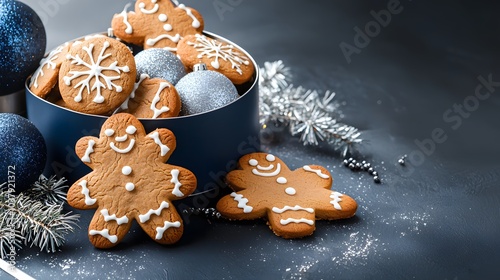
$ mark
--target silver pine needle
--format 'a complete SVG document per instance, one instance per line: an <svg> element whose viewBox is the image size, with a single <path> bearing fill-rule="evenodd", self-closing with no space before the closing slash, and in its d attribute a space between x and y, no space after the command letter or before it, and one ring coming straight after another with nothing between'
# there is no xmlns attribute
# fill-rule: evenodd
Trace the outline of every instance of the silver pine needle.
<svg viewBox="0 0 500 280"><path fill-rule="evenodd" d="M26 196L38 201L44 202L46 205L61 204L66 202L66 194L68 186L64 184L68 181L64 177L57 180L55 174L49 178L47 178L42 174L32 187L23 193Z"/></svg>
<svg viewBox="0 0 500 280"><path fill-rule="evenodd" d="M22 239L21 241L27 246L35 246L39 247L41 251L54 252L65 242L65 236L69 233L74 231L74 227L77 226L79 215L72 214L71 212L63 213L63 205L59 204L47 205L43 202L35 200L22 194L16 195L10 194L3 190L0 190L0 216L7 217L8 214L9 219L5 219L3 226L8 227L15 230Z"/></svg>
<svg viewBox="0 0 500 280"><path fill-rule="evenodd" d="M275 62L265 62L264 67L260 69L260 122L263 128L272 123L277 127L288 127L289 131L292 136L300 136L300 141L305 145L319 145L320 142L325 142L330 144L344 156L357 144L362 143L361 134L357 128L346 124L340 123L338 119L342 116L340 103L335 100L335 93L327 90L323 95L314 90L310 90L299 87L293 87L290 83L291 79L290 70L281 60Z"/></svg>

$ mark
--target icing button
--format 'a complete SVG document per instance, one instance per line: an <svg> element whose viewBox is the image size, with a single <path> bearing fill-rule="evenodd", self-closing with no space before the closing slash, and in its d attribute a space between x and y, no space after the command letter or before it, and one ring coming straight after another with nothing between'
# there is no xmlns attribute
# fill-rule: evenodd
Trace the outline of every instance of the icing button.
<svg viewBox="0 0 500 280"><path fill-rule="evenodd" d="M132 183L127 183L125 187L127 191L131 192L132 191L135 189L135 185Z"/></svg>
<svg viewBox="0 0 500 280"><path fill-rule="evenodd" d="M291 196L295 195L296 194L296 190L292 187L289 187L285 189L285 193Z"/></svg>

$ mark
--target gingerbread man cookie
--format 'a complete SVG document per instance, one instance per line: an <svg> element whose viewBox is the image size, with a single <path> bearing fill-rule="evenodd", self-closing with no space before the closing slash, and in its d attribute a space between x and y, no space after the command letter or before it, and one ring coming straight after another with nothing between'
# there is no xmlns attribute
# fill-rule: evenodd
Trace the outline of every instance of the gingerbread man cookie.
<svg viewBox="0 0 500 280"><path fill-rule="evenodd" d="M129 113L138 118L147 118L151 119L175 117L179 115L181 108L181 99L175 87L168 81L158 78L151 79L147 74L141 74L140 80L135 85L134 90L121 107L125 113Z"/></svg>
<svg viewBox="0 0 500 280"><path fill-rule="evenodd" d="M105 114L113 110L121 105L129 95L133 89L136 77L136 68L134 56L126 46L117 40L106 37L92 37L80 43L74 43L61 66L59 74L59 88L61 95L68 107L76 111L92 114Z"/></svg>
<svg viewBox="0 0 500 280"><path fill-rule="evenodd" d="M45 57L40 61L39 67L34 73L31 78L29 86L31 91L36 95L42 98L46 98L47 96L56 85L58 81L60 67L65 59L68 52L71 46L71 43L66 43L59 46L53 50Z"/></svg>
<svg viewBox="0 0 500 280"><path fill-rule="evenodd" d="M264 153L253 153L243 156L239 161L240 170L231 171L227 176L228 184L235 192L222 198L217 204L217 209L225 217L238 220L247 220L267 217L268 223L275 234L284 238L297 238L311 235L315 229L315 219L321 219L332 220L352 217L357 209L357 203L350 197L330 189L333 180L328 170L320 166L308 165L293 171L288 168L283 161L273 155Z"/></svg>
<svg viewBox="0 0 500 280"><path fill-rule="evenodd" d="M155 241L162 244L173 244L181 238L183 231L183 224L180 216L170 201L181 199L190 195L196 188L197 181L195 175L187 169L165 163L173 152L176 146L175 135L168 129L158 129L146 135L144 127L132 114L120 113L110 117L102 126L99 137L83 137L77 142L75 150L77 154L85 164L89 166L93 171L74 183L68 191L67 200L70 205L79 209L97 209L89 227L88 235L91 242L96 248L109 248L118 244L125 236L131 227L132 221L136 220L145 232Z"/></svg>
<svg viewBox="0 0 500 280"><path fill-rule="evenodd" d="M200 34L185 36L179 43L177 53L184 65L192 70L195 65L201 63L205 64L209 70L220 72L230 79L234 84L239 85L249 81L253 76L255 70L250 58L235 46Z"/></svg>
<svg viewBox="0 0 500 280"><path fill-rule="evenodd" d="M143 46L144 49L153 48L165 48L173 52L177 50L177 45L181 38L188 35L201 33L204 28L204 22L202 17L197 11L182 4L175 6L171 0L137 0L135 6L135 12L127 12L128 4L121 13L114 16L112 22L112 28L115 35L123 41Z"/></svg>

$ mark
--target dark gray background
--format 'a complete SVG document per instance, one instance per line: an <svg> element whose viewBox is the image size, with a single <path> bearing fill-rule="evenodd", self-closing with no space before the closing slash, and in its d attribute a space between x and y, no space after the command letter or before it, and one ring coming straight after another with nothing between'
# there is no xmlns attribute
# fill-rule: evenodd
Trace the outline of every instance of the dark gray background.
<svg viewBox="0 0 500 280"><path fill-rule="evenodd" d="M325 165L334 175L334 189L350 195L359 202L357 218L340 222L318 222L315 234L308 238L290 241L275 237L263 222L210 222L197 217L187 224L187 232L180 243L170 247L159 246L137 230L115 249L107 251L95 250L87 240L86 228L92 213L82 211L81 229L69 237L66 245L56 255L26 249L19 256L19 267L36 278L46 279L73 278L216 279L428 279L467 279L492 278L500 272L500 218L499 105L498 88L485 100L473 103L479 76L500 82L498 4L480 1L400 1L401 12L392 15L390 23L371 38L370 43L347 61L338 45L344 42L354 45L355 27L363 28L374 19L370 12L385 9L390 1L320 1L210 0L206 1L184 1L204 14L207 29L239 44L252 54L259 64L280 59L293 70L295 84L322 91L334 90L344 105L345 122L360 128L367 143L361 147L361 155L376 165L384 184L376 185L366 173L354 173L342 166L340 156L327 148L305 148L295 139L282 135L261 147L285 160L292 169L307 164ZM65 41L87 34L106 30L114 13L120 12L127 1L109 0L25 0L43 16L47 28L49 49ZM416 143L432 137L436 127L444 134L434 148L422 157L417 157L422 151ZM223 13L217 13L213 3L224 3L235 6ZM461 115L447 112L464 103L470 110ZM398 166L397 161L405 153L411 157L406 167Z"/></svg>

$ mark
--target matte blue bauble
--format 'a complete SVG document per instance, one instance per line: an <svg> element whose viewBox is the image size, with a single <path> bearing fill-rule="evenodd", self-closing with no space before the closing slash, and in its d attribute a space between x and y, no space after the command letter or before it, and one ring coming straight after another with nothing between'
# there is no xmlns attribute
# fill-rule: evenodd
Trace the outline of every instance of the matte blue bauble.
<svg viewBox="0 0 500 280"><path fill-rule="evenodd" d="M24 83L28 76L37 69L40 61L44 55L46 47L46 32L40 17L27 5L18 1L12 0L0 0L0 95L6 95L24 89Z"/></svg>
<svg viewBox="0 0 500 280"><path fill-rule="evenodd" d="M3 187L13 188L17 193L28 189L38 178L43 172L46 162L47 154L46 145L43 137L35 125L25 118L15 114L5 113L0 113L0 149L1 153L0 162L0 185L8 181L8 184Z"/></svg>

